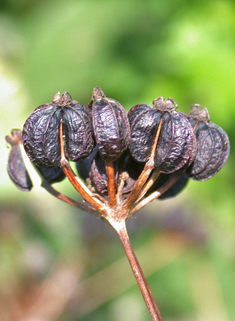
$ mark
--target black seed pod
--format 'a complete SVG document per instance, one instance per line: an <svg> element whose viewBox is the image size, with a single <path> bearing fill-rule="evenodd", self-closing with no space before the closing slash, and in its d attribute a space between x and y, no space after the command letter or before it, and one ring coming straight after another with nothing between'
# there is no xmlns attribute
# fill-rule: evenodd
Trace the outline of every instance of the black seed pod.
<svg viewBox="0 0 235 321"><path fill-rule="evenodd" d="M163 97L160 97L153 101L153 106L149 105L135 105L129 112L128 117L130 122L131 132L131 140L129 148L132 155L138 162L146 162L150 156L158 129L160 129L160 133L157 144L154 160L154 166L160 171L167 174L172 173L180 169L188 163L195 146L195 140L193 131L188 120L183 114L176 111L174 101L169 97L166 102ZM160 126L160 121L162 122Z"/></svg>
<svg viewBox="0 0 235 321"><path fill-rule="evenodd" d="M20 130L15 129L11 131L11 136L6 136L6 140L11 146L11 148L8 160L7 169L9 175L11 179L20 190L25 191L29 191L33 188L32 182L27 172L23 159L20 148L20 144L22 144L21 134Z"/></svg>
<svg viewBox="0 0 235 321"><path fill-rule="evenodd" d="M185 187L187 184L189 179L189 175L186 173L182 173L182 177L181 175L178 180L165 192L159 197L157 198L161 200L162 200L174 197L178 195ZM153 192L156 191L169 181L173 174L160 174L159 178L158 178L149 191L148 190L147 196Z"/></svg>
<svg viewBox="0 0 235 321"><path fill-rule="evenodd" d="M91 170L91 165L95 157L98 152L98 148L97 145L96 145L91 154L86 158L80 161L76 162L76 168L79 176L85 181L89 178L90 168Z"/></svg>
<svg viewBox="0 0 235 321"><path fill-rule="evenodd" d="M150 156L152 148L156 134L162 115L162 113L153 106L144 104L142 105L137 105L131 108L128 114L129 121L131 130L131 140L129 146L130 151L134 159L139 162L146 162Z"/></svg>
<svg viewBox="0 0 235 321"><path fill-rule="evenodd" d="M90 105L92 108L92 112L93 128L96 142L98 146L99 152L101 156L104 160L114 161L119 158L122 153L128 146L130 139L130 129L128 119L125 110L121 104L117 101L111 98L107 98L99 87L95 87L93 91L93 96Z"/></svg>
<svg viewBox="0 0 235 321"><path fill-rule="evenodd" d="M128 149L127 151L125 151L117 162L118 162L118 172L120 176L123 173L125 173L125 183L124 185L122 194L128 195L131 191L140 175L143 170L145 163L141 163L134 160L131 155Z"/></svg>
<svg viewBox="0 0 235 321"><path fill-rule="evenodd" d="M65 154L67 159L74 161L83 159L89 155L93 149L94 143L92 136L92 128L91 115L88 108L73 101L70 95L66 91L61 98L60 92L55 95L51 104L41 105L29 116L25 123L23 130L23 143L27 154L31 161L35 163L38 166L47 167L60 166L60 147L59 132L60 122L63 121L63 133L65 145Z"/></svg>
<svg viewBox="0 0 235 321"><path fill-rule="evenodd" d="M61 167L52 167L48 168L44 167L37 167L37 169L41 174L48 182L52 184L52 183L61 182L65 177L65 175Z"/></svg>
<svg viewBox="0 0 235 321"><path fill-rule="evenodd" d="M90 173L89 174L91 181L92 186L93 186L98 193L104 196L108 194L107 187L107 177L105 163L103 159L101 157L99 153L97 153L91 165ZM117 175L115 175L115 178L117 178ZM116 182L117 184L117 179Z"/></svg>
<svg viewBox="0 0 235 321"><path fill-rule="evenodd" d="M130 155L129 151L125 151L118 160L114 162L114 168L115 174L114 176L116 188L119 182L120 176L125 171L125 180L123 188L122 194L127 196L129 194L142 171L144 167L143 163L136 162ZM106 171L105 162L101 157L98 151L93 157L93 162L87 161L90 157L90 156L86 159L82 161L83 165L78 166L80 172L84 165L90 165L89 176L91 184L95 189L99 193L104 196L108 195L107 186L107 175ZM82 172L82 175L87 174L87 170Z"/></svg>
<svg viewBox="0 0 235 321"><path fill-rule="evenodd" d="M229 139L226 133L218 126L210 121L209 113L206 108L200 109L200 105L197 104L193 106L191 113L188 116L189 121L194 129L197 141L197 153L195 158L192 164L188 169L188 173L191 178L197 180L203 181L208 179L215 175L222 167L226 162L229 155L230 150L230 146Z"/></svg>

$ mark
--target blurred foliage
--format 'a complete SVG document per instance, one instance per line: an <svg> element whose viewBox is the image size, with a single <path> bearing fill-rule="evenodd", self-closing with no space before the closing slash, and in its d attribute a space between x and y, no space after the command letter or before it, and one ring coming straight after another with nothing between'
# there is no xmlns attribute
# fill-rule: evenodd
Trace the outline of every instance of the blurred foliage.
<svg viewBox="0 0 235 321"><path fill-rule="evenodd" d="M67 91L80 103L88 104L94 86L100 86L108 96L117 99L128 109L138 103L149 103L158 96L173 97L182 111L189 112L191 103L199 103L209 109L211 120L223 128L229 135L231 142L231 155L225 167L213 178L205 182L190 182L186 190L174 200L154 202L130 221L128 225L134 247L148 279L165 321L235 320L234 302L235 292L235 257L234 253L235 235L234 161L235 79L235 8L233 0L185 1L161 0L103 0L99 1L53 0L42 1L22 0L5 0L0 3L0 60L1 160L0 257L0 320L33 320L34 315L41 316L41 320L79 321L98 320L148 320L149 317L117 238L108 225L89 214L83 213L53 198L37 185L31 193L20 192L10 181L5 170L8 151L3 137L13 128L21 128L26 118L38 105L50 102L55 93ZM55 187L75 198L79 198L69 183L59 184Z"/></svg>

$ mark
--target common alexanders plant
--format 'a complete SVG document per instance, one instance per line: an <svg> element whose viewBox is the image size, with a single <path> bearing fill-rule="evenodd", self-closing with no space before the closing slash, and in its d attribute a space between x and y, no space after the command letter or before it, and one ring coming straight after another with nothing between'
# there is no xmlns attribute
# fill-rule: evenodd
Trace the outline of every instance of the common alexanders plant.
<svg viewBox="0 0 235 321"><path fill-rule="evenodd" d="M194 104L189 115L177 111L177 105L173 99L160 97L154 100L152 105L141 104L132 107L127 116L123 106L117 101L111 98L107 98L99 87L94 87L92 98L88 106L84 106L73 100L66 91L62 96L58 92L53 98L52 103L39 106L28 118L23 127L23 131L15 129L11 131L11 136L6 136L6 140L11 146L8 162L8 174L18 188L24 191L30 191L33 186L24 157L29 158L42 180L41 184L48 192L67 203L97 216L107 221L116 231L120 239L152 319L156 321L162 320L158 307L136 257L131 246L126 227L126 221L133 216L136 212L155 199L165 199L176 196L185 186L190 178L201 181L211 178L222 168L228 158L230 147L228 136L221 128L211 122L206 108L200 109L200 105ZM80 203L56 191L51 184L61 181L67 177L86 203ZM70 165L70 161L76 162L77 175Z"/></svg>

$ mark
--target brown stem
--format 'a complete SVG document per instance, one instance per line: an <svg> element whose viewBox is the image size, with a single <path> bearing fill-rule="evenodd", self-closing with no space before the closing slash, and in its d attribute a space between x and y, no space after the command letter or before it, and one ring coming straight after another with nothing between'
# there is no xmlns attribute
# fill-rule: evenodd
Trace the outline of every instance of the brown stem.
<svg viewBox="0 0 235 321"><path fill-rule="evenodd" d="M161 173L159 170L155 169L152 173L151 176L147 182L144 186L144 187L141 191L141 193L138 200L135 202L138 202L142 197L143 199L143 197L152 186L158 178Z"/></svg>
<svg viewBox="0 0 235 321"><path fill-rule="evenodd" d="M153 168L153 166L147 162L144 168L134 186L128 197L124 203L124 208L126 209L130 208L138 198L142 188L149 176Z"/></svg>
<svg viewBox="0 0 235 321"><path fill-rule="evenodd" d="M117 201L115 189L115 182L114 175L115 175L113 163L112 161L105 161L106 170L107 176L107 181L108 187L107 185L108 191L108 198L110 207L115 207L117 203Z"/></svg>
<svg viewBox="0 0 235 321"><path fill-rule="evenodd" d="M164 118L161 118L157 131L152 149L149 159L146 163L144 168L138 179L135 184L130 194L124 203L124 205L125 209L129 209L139 197L140 194L144 184L145 184L150 174L154 167L154 159L159 138L161 130L162 124L162 119Z"/></svg>
<svg viewBox="0 0 235 321"><path fill-rule="evenodd" d="M33 168L37 173L41 180L41 186L46 190L52 195L61 200L73 206L90 213L100 217L99 212L96 211L93 207L82 204L60 193L53 188L50 184L43 176L38 169L39 168L33 164L35 163L30 162L25 152L22 142L21 136L21 132L14 132L14 137L18 145L19 145L25 166L30 173L30 168Z"/></svg>
<svg viewBox="0 0 235 321"><path fill-rule="evenodd" d="M122 196L123 190L125 183L127 180L129 176L127 173L128 172L122 172L119 176L119 182L117 190L117 193L116 195L119 205L122 201Z"/></svg>
<svg viewBox="0 0 235 321"><path fill-rule="evenodd" d="M193 130L195 133L198 123L199 123L198 119L195 123L194 128L193 126Z"/></svg>
<svg viewBox="0 0 235 321"><path fill-rule="evenodd" d="M100 200L93 198L93 194L91 192L86 186L80 179L79 177L75 175L75 174L71 168L68 161L65 156L64 148L63 133L62 128L63 124L61 120L60 129L60 142L61 154L60 163L63 170L66 176L74 187L85 200L93 206L93 207L106 216L107 212L104 205Z"/></svg>
<svg viewBox="0 0 235 321"><path fill-rule="evenodd" d="M110 222L110 223L114 228L118 234L124 249L132 270L137 282L150 314L153 321L163 321L159 310L152 293L141 268L132 248L127 231L126 227L125 220L120 221L122 222Z"/></svg>
<svg viewBox="0 0 235 321"><path fill-rule="evenodd" d="M84 204L82 204L62 194L57 191L50 185L48 181L44 180L42 180L41 186L46 190L52 195L61 200L77 208L79 208L84 211L88 212L97 216L100 217L99 212L98 212L93 208Z"/></svg>
<svg viewBox="0 0 235 321"><path fill-rule="evenodd" d="M176 173L163 185L156 191L151 194L147 197L141 201L132 209L129 217L130 217L135 213L148 204L159 197L164 193L180 178L183 173L184 172L179 172L177 173Z"/></svg>

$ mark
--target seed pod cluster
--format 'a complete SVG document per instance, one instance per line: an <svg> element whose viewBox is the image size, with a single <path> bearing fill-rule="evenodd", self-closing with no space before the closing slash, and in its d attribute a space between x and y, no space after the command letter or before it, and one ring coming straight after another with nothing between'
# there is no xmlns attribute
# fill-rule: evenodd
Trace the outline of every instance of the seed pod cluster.
<svg viewBox="0 0 235 321"><path fill-rule="evenodd" d="M214 176L222 167L227 160L230 148L227 134L218 126L210 122L208 111L204 107L201 111L199 105L194 105L189 115L177 111L177 105L173 99L160 97L154 100L152 105L140 104L132 107L127 116L123 106L117 101L111 98L107 98L99 87L94 87L91 102L86 107L73 100L66 91L62 96L58 92L53 98L52 103L39 106L26 120L23 130L22 139L20 131L12 130L12 138L8 135L6 139L12 146L8 162L8 172L11 178L21 190L28 190L32 189L32 183L23 162L19 146L22 142L29 158L36 166L41 175L51 184L63 180L65 175L60 165L65 166L61 161L61 156L65 156L68 161L75 161L78 174L88 185L92 191L105 197L112 191L113 194L117 193L126 199L131 193L130 200L135 199L131 190L137 191L136 203L142 197L148 197L152 193L160 190L159 200L176 196L186 185L189 178L202 181ZM138 186L138 180L143 172L149 173L146 179L142 177L143 181ZM149 165L154 172L154 176L148 171ZM112 185L110 189L109 181Z"/></svg>
<svg viewBox="0 0 235 321"><path fill-rule="evenodd" d="M160 97L153 101L153 105L136 105L130 110L128 114L131 130L131 139L129 147L131 153L134 159L140 162L146 162L149 158L156 138L158 139L154 158L154 166L163 173L168 174L172 173L180 169L191 160L191 156L195 150L195 139L193 130L187 118L181 113L177 112L175 103L170 97L165 101L164 97Z"/></svg>
<svg viewBox="0 0 235 321"><path fill-rule="evenodd" d="M226 162L229 155L230 148L229 139L227 135L224 130L215 124L210 121L208 110L204 107L201 111L199 104L193 106L191 113L187 116L194 130L197 141L197 151L196 156L193 162L187 171L190 177L195 180L203 181L208 179L214 176L222 167Z"/></svg>
<svg viewBox="0 0 235 321"><path fill-rule="evenodd" d="M25 123L23 130L23 141L24 147L28 156L33 163L38 166L47 167L60 166L60 140L59 133L60 123L63 123L64 146L66 158L73 161L85 158L93 151L94 143L92 133L92 128L91 115L88 108L72 100L71 96L66 92L61 96L59 92L55 95L51 104L41 105L29 116Z"/></svg>

